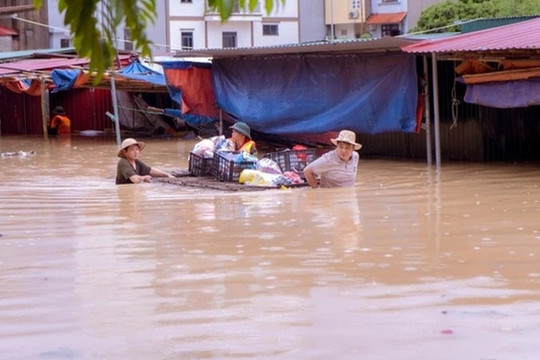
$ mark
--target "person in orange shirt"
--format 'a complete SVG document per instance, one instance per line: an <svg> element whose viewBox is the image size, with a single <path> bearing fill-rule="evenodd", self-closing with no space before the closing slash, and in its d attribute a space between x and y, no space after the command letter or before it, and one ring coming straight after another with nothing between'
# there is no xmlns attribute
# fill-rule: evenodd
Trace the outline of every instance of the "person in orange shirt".
<svg viewBox="0 0 540 360"><path fill-rule="evenodd" d="M230 139L234 144L237 151L245 151L249 154L256 155L257 153L256 143L252 140L251 135L250 127L246 123L242 122L237 122L228 128L232 130L232 133Z"/></svg>
<svg viewBox="0 0 540 360"><path fill-rule="evenodd" d="M53 111L54 116L51 121L48 127L48 131L49 135L62 135L71 133L71 122L69 118L65 114L65 112L62 106L56 106Z"/></svg>

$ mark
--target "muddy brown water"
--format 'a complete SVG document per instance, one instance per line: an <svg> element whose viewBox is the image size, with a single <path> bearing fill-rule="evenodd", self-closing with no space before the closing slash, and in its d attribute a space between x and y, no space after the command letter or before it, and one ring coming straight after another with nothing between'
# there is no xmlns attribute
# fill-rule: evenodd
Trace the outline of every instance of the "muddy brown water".
<svg viewBox="0 0 540 360"><path fill-rule="evenodd" d="M254 192L226 192L160 183L114 186L116 141L73 136L70 140L2 136L0 140L0 152L35 151L34 156L8 156L0 159L0 358L5 359L539 359L540 348L540 164L511 164L443 163L439 172L421 162L361 159L356 187L315 191L308 188ZM164 169L187 169L187 155L195 141L150 139L141 157L149 164Z"/></svg>

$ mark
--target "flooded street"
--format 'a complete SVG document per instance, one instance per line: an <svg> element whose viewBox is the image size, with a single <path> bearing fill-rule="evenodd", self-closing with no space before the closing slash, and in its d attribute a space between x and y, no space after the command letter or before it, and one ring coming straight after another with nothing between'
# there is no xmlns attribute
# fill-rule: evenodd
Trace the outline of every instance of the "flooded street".
<svg viewBox="0 0 540 360"><path fill-rule="evenodd" d="M116 140L74 136L69 140L0 136L0 152L35 151L35 155L0 157L0 351L2 359L334 359L347 360L430 359L539 359L540 340L540 164L500 164L444 163L439 173L422 162L361 159L355 188L313 190L308 188L246 192L227 192L159 183L115 186ZM164 170L188 168L187 155L196 141L148 139L141 160Z"/></svg>

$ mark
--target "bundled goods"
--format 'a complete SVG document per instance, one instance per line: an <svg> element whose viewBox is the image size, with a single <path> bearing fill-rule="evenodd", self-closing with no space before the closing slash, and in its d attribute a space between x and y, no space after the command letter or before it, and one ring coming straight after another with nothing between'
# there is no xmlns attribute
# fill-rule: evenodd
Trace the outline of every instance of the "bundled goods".
<svg viewBox="0 0 540 360"><path fill-rule="evenodd" d="M281 151L266 153L263 157L271 159L277 163L280 168L282 172L290 171L303 176L303 169L310 163L316 159L316 153L315 149L308 149L300 145L296 145L291 149L286 149Z"/></svg>
<svg viewBox="0 0 540 360"><path fill-rule="evenodd" d="M212 166L214 154L217 151L234 149L234 145L231 140L227 139L222 135L207 139L203 139L196 144L190 153L189 160L189 172L195 176L208 176L212 175Z"/></svg>
<svg viewBox="0 0 540 360"><path fill-rule="evenodd" d="M239 178L239 182L247 185L254 186L274 187L285 186L289 186L293 184L293 182L282 174L275 174L265 173L258 170L252 169L246 169L241 172Z"/></svg>
<svg viewBox="0 0 540 360"><path fill-rule="evenodd" d="M241 172L245 169L256 169L257 157L249 154L244 151L239 152L237 151L215 151L212 164L212 175L221 181L234 182L238 182Z"/></svg>

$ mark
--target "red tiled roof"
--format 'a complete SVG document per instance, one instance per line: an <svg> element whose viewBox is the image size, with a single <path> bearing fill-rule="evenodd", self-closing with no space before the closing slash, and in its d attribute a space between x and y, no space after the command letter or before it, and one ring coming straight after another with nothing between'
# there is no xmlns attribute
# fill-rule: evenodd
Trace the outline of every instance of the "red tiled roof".
<svg viewBox="0 0 540 360"><path fill-rule="evenodd" d="M0 36L13 36L18 34L14 29L3 26L0 26Z"/></svg>
<svg viewBox="0 0 540 360"><path fill-rule="evenodd" d="M441 39L427 40L417 43L409 45L403 47L402 50L409 53L433 53L456 52L495 51L512 50L535 50L540 49L540 18L533 19L503 26L458 35Z"/></svg>
<svg viewBox="0 0 540 360"><path fill-rule="evenodd" d="M370 15L366 21L367 24L373 24L371 25L382 24L387 24L400 23L405 17L407 13L405 12L398 12L396 13L375 13Z"/></svg>

